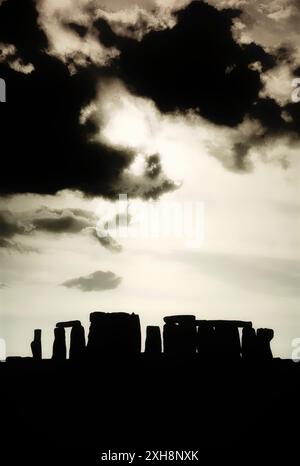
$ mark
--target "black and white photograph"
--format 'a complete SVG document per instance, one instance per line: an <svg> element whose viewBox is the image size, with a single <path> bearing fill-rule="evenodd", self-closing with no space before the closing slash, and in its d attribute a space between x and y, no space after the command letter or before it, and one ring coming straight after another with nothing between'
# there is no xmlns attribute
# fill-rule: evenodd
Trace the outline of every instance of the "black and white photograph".
<svg viewBox="0 0 300 466"><path fill-rule="evenodd" d="M300 332L300 0L0 0L0 401L3 408L0 463L9 466L25 464L101 466L123 464L223 464L226 460L270 464L282 453L286 465L299 444Z"/></svg>

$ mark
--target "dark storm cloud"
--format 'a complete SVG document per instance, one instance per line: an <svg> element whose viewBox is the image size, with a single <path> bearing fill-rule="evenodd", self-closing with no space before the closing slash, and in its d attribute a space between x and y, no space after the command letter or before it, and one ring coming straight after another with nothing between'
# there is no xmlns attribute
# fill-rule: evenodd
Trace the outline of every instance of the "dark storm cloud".
<svg viewBox="0 0 300 466"><path fill-rule="evenodd" d="M0 64L0 74L7 82L7 103L0 107L2 161L0 179L0 193L7 194L31 192L45 194L51 194L66 188L80 190L88 195L98 195L115 199L118 193L115 189L123 171L132 161L135 154L129 151L111 148L104 144L88 141L95 128L91 124L82 126L79 122L80 111L95 97L98 81L105 71L92 65L87 69L82 70L72 77L66 66L56 58L45 54L48 44L45 35L37 23L37 13L34 7L34 2L29 0L11 0L1 5L0 26L0 41L14 45L25 63L32 63L35 71L26 75L11 69L4 64Z"/></svg>
<svg viewBox="0 0 300 466"><path fill-rule="evenodd" d="M39 23L35 0L11 0L1 4L0 27L0 43L13 45L23 64L32 64L33 71L27 75L0 63L0 75L7 82L7 103L0 106L1 143L2 159L0 178L0 194L29 193L52 194L62 189L77 189L88 195L98 195L113 199L126 187L128 195L155 198L175 188L174 183L161 175L156 177L150 174L143 177L129 176L127 169L136 155L131 151L114 148L91 139L98 128L90 121L83 125L79 123L80 111L96 98L99 80L106 76L119 76L133 93L152 99L162 112L179 111L183 113L192 109L213 123L235 127L247 116L259 120L266 129L263 137L286 133L295 134L300 132L300 104L290 104L284 108L271 99L260 99L259 94L263 87L260 76L262 72L249 65L259 61L263 72L275 66L276 58L267 53L257 44L240 44L232 37L232 23L241 13L237 10L227 9L220 11L202 2L194 2L175 14L177 23L174 27L151 31L139 40L117 36L103 19L94 22L103 45L119 49L120 54L108 67L97 65L91 60L90 65L73 75L59 58L46 54L49 47L46 35ZM254 138L238 146L236 153L236 168L242 170L246 167L247 146L261 143L261 139ZM292 116L288 122L282 116L283 109ZM82 36L85 32L77 27L77 32Z"/></svg>
<svg viewBox="0 0 300 466"><path fill-rule="evenodd" d="M159 31L151 31L139 41L117 37L103 20L99 20L96 24L106 45L115 46L122 52L117 60L116 72L133 92L152 99L162 112L179 111L183 113L191 109L215 124L235 127L247 117L259 121L263 129L263 134L259 137L248 138L236 147L236 170L241 171L247 170L248 165L247 161L248 149L253 145L259 145L275 135L290 134L292 139L300 133L300 104L291 103L284 107L279 105L272 97L260 98L264 85L261 78L262 74L276 67L281 52L274 49L272 54L266 52L263 47L255 43L239 44L233 36L233 25L235 20L240 17L242 11L230 9L219 11L213 7L202 2L192 2L190 5L176 13L177 23L174 27ZM282 117L284 109L292 117L288 120Z"/></svg>
<svg viewBox="0 0 300 466"><path fill-rule="evenodd" d="M87 276L83 276L66 281L61 285L69 288L73 288L78 289L82 291L102 291L107 290L114 289L120 285L122 279L112 272L110 271L105 272L101 271L97 271Z"/></svg>
<svg viewBox="0 0 300 466"><path fill-rule="evenodd" d="M250 63L261 61L263 69L267 69L275 64L272 58L260 47L254 44L242 46L236 43L232 36L232 20L240 14L237 10L218 11L214 8L201 2L194 2L185 9L177 13L177 24L173 28L160 31L152 31L139 41L118 38L115 43L122 52L119 59L119 74L138 94L152 98L162 112L178 110L183 111L190 109L198 110L200 114L214 123L234 126L241 122L262 89L259 72L249 68ZM114 43L112 32L106 29L106 40Z"/></svg>

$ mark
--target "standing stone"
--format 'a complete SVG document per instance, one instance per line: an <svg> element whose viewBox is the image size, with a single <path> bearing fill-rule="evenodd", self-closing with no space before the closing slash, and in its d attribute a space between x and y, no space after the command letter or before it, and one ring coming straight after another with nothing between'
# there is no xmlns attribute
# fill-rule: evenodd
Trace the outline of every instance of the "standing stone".
<svg viewBox="0 0 300 466"><path fill-rule="evenodd" d="M54 329L54 335L55 337L53 345L53 350L52 359L54 360L61 361L66 360L66 348L65 331L64 327L58 327Z"/></svg>
<svg viewBox="0 0 300 466"><path fill-rule="evenodd" d="M197 350L200 357L206 359L213 359L216 355L216 340L215 331L213 326L210 322L206 322L202 321L204 322L199 323L197 331Z"/></svg>
<svg viewBox="0 0 300 466"><path fill-rule="evenodd" d="M42 358L42 353L41 334L42 333L41 329L35 329L34 332L34 339L31 343L31 349L33 357L33 359L37 360L41 360Z"/></svg>
<svg viewBox="0 0 300 466"><path fill-rule="evenodd" d="M70 347L69 358L72 360L79 360L83 358L85 351L85 335L84 328L78 320L79 323L74 324L72 327L70 337Z"/></svg>
<svg viewBox="0 0 300 466"><path fill-rule="evenodd" d="M162 350L162 345L161 334L159 326L147 326L146 335L145 349L145 353L151 355L157 355L161 354Z"/></svg>
<svg viewBox="0 0 300 466"><path fill-rule="evenodd" d="M256 332L254 328L249 328L245 327L244 329L243 327L242 338L242 356L243 360L251 361L255 361L256 360L258 356L257 351L257 339Z"/></svg>
<svg viewBox="0 0 300 466"><path fill-rule="evenodd" d="M257 329L257 349L259 360L266 361L271 360L273 357L270 345L270 343L274 336L274 332L272 329L264 328L259 328L261 329Z"/></svg>
<svg viewBox="0 0 300 466"><path fill-rule="evenodd" d="M236 361L240 359L241 351L240 339L239 334L238 327L229 322L225 323L219 324L215 326L216 346L219 358L230 361Z"/></svg>
<svg viewBox="0 0 300 466"><path fill-rule="evenodd" d="M164 318L165 324L163 329L164 349L164 353L168 355L174 356L179 355L190 356L196 354L196 341L197 337L195 321L195 316L187 315L181 316L173 316Z"/></svg>
<svg viewBox="0 0 300 466"><path fill-rule="evenodd" d="M135 314L119 313L113 313L95 312L90 314L90 322L91 322L88 339L87 350L89 357L96 358L104 356L121 356L136 355L141 352L141 333L139 316Z"/></svg>

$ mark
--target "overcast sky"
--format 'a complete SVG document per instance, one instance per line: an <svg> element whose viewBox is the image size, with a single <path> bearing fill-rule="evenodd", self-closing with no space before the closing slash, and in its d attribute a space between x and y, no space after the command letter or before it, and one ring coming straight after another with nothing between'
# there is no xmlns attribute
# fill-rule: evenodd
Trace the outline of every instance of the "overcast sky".
<svg viewBox="0 0 300 466"><path fill-rule="evenodd" d="M276 331L272 346L275 356L291 357L292 339L300 337L299 300L299 219L300 191L299 186L300 104L292 100L292 82L300 73L300 47L297 38L300 21L300 11L295 0L282 0L251 2L230 0L199 2L177 1L143 1L37 0L6 0L0 4L0 75L7 83L7 102L0 105L2 166L0 176L0 336L6 340L8 355L29 355L34 328L42 328L44 356L51 357L53 329L57 321L80 319L88 331L88 314L94 310L134 312L140 314L143 330L148 323L162 325L162 317L169 314L195 314L198 318L252 320L255 327L271 327ZM204 205L204 240L199 248L190 249L183 238L98 238L96 227L105 215L115 216L118 194L127 194L131 206L145 206L169 203ZM132 214L129 229L139 222Z"/></svg>

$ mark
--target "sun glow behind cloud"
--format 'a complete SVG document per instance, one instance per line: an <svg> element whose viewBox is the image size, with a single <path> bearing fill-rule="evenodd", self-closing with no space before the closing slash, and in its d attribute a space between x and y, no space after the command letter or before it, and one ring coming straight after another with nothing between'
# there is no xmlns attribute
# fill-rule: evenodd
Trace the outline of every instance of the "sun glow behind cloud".
<svg viewBox="0 0 300 466"><path fill-rule="evenodd" d="M294 168L298 166L297 153L300 147L299 143L293 142L289 136L278 136L271 139L264 136L265 129L258 121L247 118L235 128L214 125L193 112L162 114L151 100L136 96L128 91L121 81L115 80L108 80L100 85L97 99L81 111L81 124L91 119L98 129L93 136L94 139L112 146L133 149L137 154L129 169L135 174L141 171L145 157L155 153L160 155L164 171L170 178L184 184L178 195L183 191L187 192L195 186L201 191L201 184L208 185L208 179L231 179L234 187L227 186L223 196L230 196L237 186L249 183L249 189L252 198L262 194L256 189L250 190L251 181L256 177L264 176L266 169L271 171L289 185L290 193L289 200L292 200L297 184L297 179ZM235 177L224 171L223 167L234 172L240 172L235 162L240 146L245 146L247 152L243 162L245 171L253 172L253 177ZM211 173L212 178L206 177L201 180L201 173ZM262 183L262 189L268 190L267 181L264 188ZM290 170L284 170L290 165ZM201 181L199 186L199 174ZM243 197L243 189L240 196Z"/></svg>

